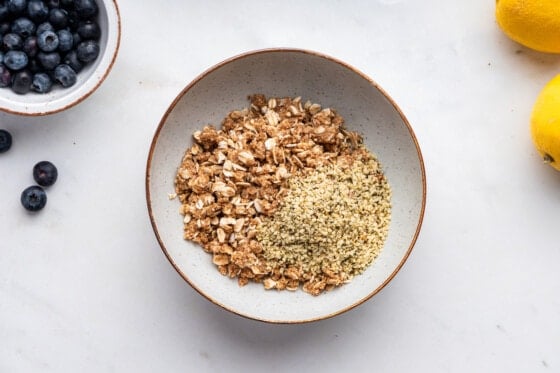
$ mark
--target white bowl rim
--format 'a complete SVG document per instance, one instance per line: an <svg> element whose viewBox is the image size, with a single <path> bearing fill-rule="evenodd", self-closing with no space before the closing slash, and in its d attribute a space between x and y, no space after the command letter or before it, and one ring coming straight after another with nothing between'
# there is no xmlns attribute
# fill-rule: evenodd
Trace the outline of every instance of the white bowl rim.
<svg viewBox="0 0 560 373"><path fill-rule="evenodd" d="M46 110L40 105L29 106L25 103L18 103L14 106L10 106L0 103L0 111L12 114L26 116L44 116L60 112L68 109L80 103L90 96L104 81L109 74L116 60L120 46L121 38L121 18L119 8L116 0L102 0L104 5L107 9L108 21L108 30L113 33L109 35L105 53L101 56L101 61L89 79L84 82L76 91L72 93L73 98L67 103L60 105L54 105ZM59 100L63 101L63 97Z"/></svg>
<svg viewBox="0 0 560 373"><path fill-rule="evenodd" d="M425 211L427 191L426 172L423 158L417 138L408 120L401 109L385 90L369 77L349 64L331 56L312 50L296 48L278 47L253 50L238 54L214 65L203 72L195 78L178 94L165 111L155 131L149 150L146 167L145 188L148 213L155 236L164 254L177 273L196 291L205 298L216 305L232 313L245 318L273 324L302 324L327 319L339 315L357 307L367 301L382 290L396 275L404 265L411 253L419 236ZM408 248L399 263L394 270L378 287L361 299L356 302L331 313L307 319L291 321L260 318L240 312L214 299L203 291L184 274L169 253L159 233L152 208L150 186L152 160L159 137L168 117L185 94L200 81L213 72L232 62L255 55L266 53L282 53L284 52L301 53L323 58L338 64L359 75L381 93L395 109L406 126L416 149L421 173L422 193L422 199L416 229Z"/></svg>

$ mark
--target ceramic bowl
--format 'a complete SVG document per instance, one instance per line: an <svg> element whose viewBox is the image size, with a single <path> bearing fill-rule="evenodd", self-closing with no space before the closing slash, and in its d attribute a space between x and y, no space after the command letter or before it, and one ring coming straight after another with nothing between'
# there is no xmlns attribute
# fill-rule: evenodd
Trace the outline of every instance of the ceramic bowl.
<svg viewBox="0 0 560 373"><path fill-rule="evenodd" d="M96 60L86 66L77 75L77 82L69 88L55 87L48 93L42 94L32 92L22 95L16 94L8 88L0 88L0 110L14 114L34 116L51 114L65 110L79 103L91 95L101 84L109 73L114 63L119 48L121 29L119 10L115 0L96 0L99 8L98 22L101 30L100 47L100 53Z"/></svg>
<svg viewBox="0 0 560 373"><path fill-rule="evenodd" d="M262 321L278 323L299 323L328 318L351 309L367 300L380 291L397 273L408 257L419 234L425 206L426 190L425 172L420 149L410 124L392 99L372 80L351 66L334 58L310 51L287 49L271 49L251 52L227 60L209 69L184 88L169 107L158 126L152 142L147 163L146 188L149 215L157 240L173 267L195 290L212 302L236 314ZM174 177L186 148L192 145L192 133L210 122L220 126L221 121L230 111L248 106L247 95L262 93L269 97L301 96L304 101L309 100L335 109L345 118L346 127L363 134L368 148L375 153L382 164L392 191L392 218L387 239L381 254L365 272L343 286L315 297L302 291L266 291L260 283L239 287L236 281L220 275L212 262L212 258L198 246L182 239L183 223L178 199L169 200L168 195L174 192Z"/></svg>

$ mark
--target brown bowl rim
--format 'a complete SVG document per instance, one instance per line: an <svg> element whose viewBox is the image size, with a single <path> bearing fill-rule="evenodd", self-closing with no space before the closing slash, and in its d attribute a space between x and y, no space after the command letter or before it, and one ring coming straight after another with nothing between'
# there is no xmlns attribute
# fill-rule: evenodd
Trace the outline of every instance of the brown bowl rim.
<svg viewBox="0 0 560 373"><path fill-rule="evenodd" d="M328 319L354 309L367 301L380 292L396 275L404 265L411 253L419 236L425 212L427 189L425 165L417 138L408 120L401 109L385 90L369 77L354 67L338 59L316 51L296 48L267 48L245 52L226 59L214 65L200 74L181 90L169 106L162 117L155 131L149 150L146 166L145 191L149 218L157 240L164 254L180 276L196 291L205 298L216 305L234 314L249 319L274 324L301 324ZM261 318L242 313L217 301L197 287L180 269L168 252L163 241L160 236L154 217L151 203L150 182L152 158L161 132L168 117L182 97L201 80L211 73L234 61L255 55L267 53L285 53L283 52L301 53L323 58L336 63L354 72L366 80L386 98L396 110L407 127L416 149L422 176L422 203L416 230L405 254L393 272L377 288L360 300L335 312L317 317L300 320L280 320Z"/></svg>

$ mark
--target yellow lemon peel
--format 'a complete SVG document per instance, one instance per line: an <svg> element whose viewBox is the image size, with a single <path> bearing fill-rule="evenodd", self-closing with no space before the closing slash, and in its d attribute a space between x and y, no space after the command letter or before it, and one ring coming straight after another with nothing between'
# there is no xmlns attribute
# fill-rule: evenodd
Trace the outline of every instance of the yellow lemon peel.
<svg viewBox="0 0 560 373"><path fill-rule="evenodd" d="M496 0L496 9L495 16L499 26L505 34L515 41L525 46L538 51L552 53L560 53L560 1L556 0Z"/></svg>
<svg viewBox="0 0 560 373"><path fill-rule="evenodd" d="M560 171L560 76L559 74L545 85L538 97L534 106L531 118L531 133L532 139L537 150L545 162L549 164L556 169Z"/></svg>

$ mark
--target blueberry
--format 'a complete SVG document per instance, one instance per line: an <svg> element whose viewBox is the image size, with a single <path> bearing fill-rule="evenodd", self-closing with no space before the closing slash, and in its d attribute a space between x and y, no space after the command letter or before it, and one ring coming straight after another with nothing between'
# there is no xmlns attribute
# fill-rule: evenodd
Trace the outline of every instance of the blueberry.
<svg viewBox="0 0 560 373"><path fill-rule="evenodd" d="M35 212L40 210L44 208L47 201L47 197L46 193L42 187L34 185L27 188L22 192L20 200L24 208L29 211Z"/></svg>
<svg viewBox="0 0 560 373"><path fill-rule="evenodd" d="M7 151L11 148L12 142L12 138L11 134L7 131L2 129L0 129L0 153L3 153Z"/></svg>
<svg viewBox="0 0 560 373"><path fill-rule="evenodd" d="M11 25L10 22L5 21L5 22L0 23L0 34L5 35L3 34L9 33L11 29Z"/></svg>
<svg viewBox="0 0 560 373"><path fill-rule="evenodd" d="M50 8L57 8L61 6L60 1L61 0L47 0L46 3L46 5Z"/></svg>
<svg viewBox="0 0 560 373"><path fill-rule="evenodd" d="M78 14L79 17L83 19L90 18L96 16L98 12L98 7L95 1L96 0L75 0L74 3L74 8Z"/></svg>
<svg viewBox="0 0 560 373"><path fill-rule="evenodd" d="M78 59L83 62L90 62L96 59L99 54L100 50L99 44L95 41L91 40L87 40L80 43L76 48L77 54Z"/></svg>
<svg viewBox="0 0 560 373"><path fill-rule="evenodd" d="M34 74L43 71L43 68L39 61L35 58L33 58L29 60L27 68L30 72Z"/></svg>
<svg viewBox="0 0 560 373"><path fill-rule="evenodd" d="M55 29L50 22L44 22L40 24L39 24L36 29L36 35L38 35L45 31L55 31Z"/></svg>
<svg viewBox="0 0 560 373"><path fill-rule="evenodd" d="M33 169L33 177L36 182L41 186L46 187L53 185L56 181L58 176L58 172L56 167L51 162L47 161L41 161L36 164Z"/></svg>
<svg viewBox="0 0 560 373"><path fill-rule="evenodd" d="M45 31L37 36L37 42L39 49L45 52L52 52L58 48L59 42L58 36L55 32L51 31Z"/></svg>
<svg viewBox="0 0 560 373"><path fill-rule="evenodd" d="M80 23L82 21L75 10L68 10L68 27L73 31L75 31Z"/></svg>
<svg viewBox="0 0 560 373"><path fill-rule="evenodd" d="M8 6L5 2L1 2L3 3L0 3L0 20L2 21L6 20L9 16L9 10Z"/></svg>
<svg viewBox="0 0 560 373"><path fill-rule="evenodd" d="M35 22L41 22L47 19L49 13L49 9L47 5L41 0L29 0L27 8L27 14L29 18Z"/></svg>
<svg viewBox="0 0 560 373"><path fill-rule="evenodd" d="M4 64L10 69L14 71L20 70L26 67L28 63L28 58L24 51L9 50L4 57Z"/></svg>
<svg viewBox="0 0 560 373"><path fill-rule="evenodd" d="M11 88L12 88L12 91L18 94L25 94L29 92L31 87L32 77L31 72L24 70L19 72L14 75Z"/></svg>
<svg viewBox="0 0 560 373"><path fill-rule="evenodd" d="M21 37L17 34L13 33L6 33L2 38L2 48L5 50L18 50L22 49L23 45L23 41Z"/></svg>
<svg viewBox="0 0 560 373"><path fill-rule="evenodd" d="M66 52L72 49L74 44L73 43L73 36L71 32L65 29L63 29L58 31L57 30L57 34L59 42L58 49L62 52Z"/></svg>
<svg viewBox="0 0 560 373"><path fill-rule="evenodd" d="M68 23L68 14L64 9L58 8L54 8L50 10L49 17L49 21L55 28L56 29L60 29L66 27Z"/></svg>
<svg viewBox="0 0 560 373"><path fill-rule="evenodd" d="M44 73L38 73L33 76L31 87L33 91L40 93L46 93L50 91L52 87L52 81L48 74Z"/></svg>
<svg viewBox="0 0 560 373"><path fill-rule="evenodd" d="M34 22L29 19L24 17L20 17L13 21L11 28L12 32L19 34L23 38L30 36L34 34L36 30L36 26Z"/></svg>
<svg viewBox="0 0 560 373"><path fill-rule="evenodd" d="M74 6L74 0L59 0L60 6L67 9L72 9Z"/></svg>
<svg viewBox="0 0 560 373"><path fill-rule="evenodd" d="M0 87L6 87L10 86L12 78L12 75L10 71L4 64L0 64Z"/></svg>
<svg viewBox="0 0 560 373"><path fill-rule="evenodd" d="M81 43L82 39L78 32L75 32L72 34L73 38L73 48L76 48L79 43Z"/></svg>
<svg viewBox="0 0 560 373"><path fill-rule="evenodd" d="M55 80L59 83L65 88L69 87L75 84L77 80L77 76L75 71L68 65L64 64L60 64L55 68L54 72L54 76Z"/></svg>
<svg viewBox="0 0 560 373"><path fill-rule="evenodd" d="M29 58L31 58L35 57L39 49L38 46L37 41L37 37L35 36L31 36L29 37L28 37L24 40L22 50L26 53Z"/></svg>
<svg viewBox="0 0 560 373"><path fill-rule="evenodd" d="M23 13L27 7L27 0L8 0L7 3L10 13L17 15Z"/></svg>
<svg viewBox="0 0 560 373"><path fill-rule="evenodd" d="M83 63L78 60L77 54L75 50L71 50L66 54L64 58L63 63L68 65L77 73L81 71L83 67Z"/></svg>
<svg viewBox="0 0 560 373"><path fill-rule="evenodd" d="M55 52L51 52L47 53L43 52L40 52L37 54L37 58L40 63L43 67L44 69L49 70L53 70L60 62L61 58L59 53Z"/></svg>
<svg viewBox="0 0 560 373"><path fill-rule="evenodd" d="M78 25L77 31L81 38L86 39L93 39L97 40L100 38L101 32L99 25L96 22L89 20L82 22Z"/></svg>

